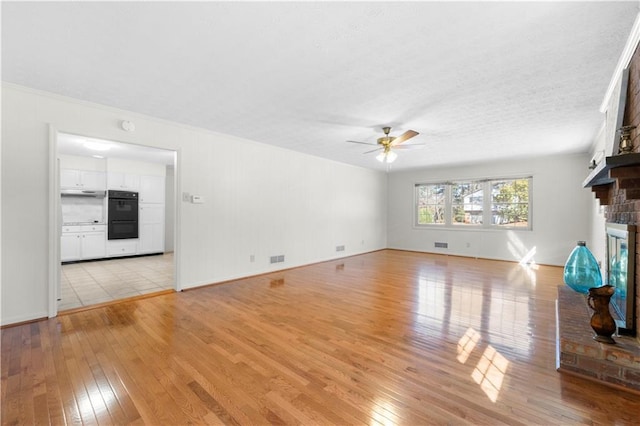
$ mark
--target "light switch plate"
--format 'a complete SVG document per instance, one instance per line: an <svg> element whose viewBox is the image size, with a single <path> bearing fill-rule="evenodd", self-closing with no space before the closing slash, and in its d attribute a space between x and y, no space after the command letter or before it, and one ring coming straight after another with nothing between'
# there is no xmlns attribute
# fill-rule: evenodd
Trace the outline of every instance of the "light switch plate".
<svg viewBox="0 0 640 426"><path fill-rule="evenodd" d="M194 204L200 204L204 203L204 198L203 196L193 195L191 197L191 202Z"/></svg>

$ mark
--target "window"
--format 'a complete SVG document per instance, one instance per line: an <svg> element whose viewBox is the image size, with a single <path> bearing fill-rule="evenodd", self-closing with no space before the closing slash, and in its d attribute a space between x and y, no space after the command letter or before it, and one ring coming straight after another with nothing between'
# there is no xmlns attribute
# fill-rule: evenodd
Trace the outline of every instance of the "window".
<svg viewBox="0 0 640 426"><path fill-rule="evenodd" d="M523 177L512 179L491 179L422 184L416 184L416 226L435 226L523 229L531 229L531 210L530 197L532 177Z"/></svg>
<svg viewBox="0 0 640 426"><path fill-rule="evenodd" d="M417 187L417 223L420 225L435 224L445 224L445 184L435 184L433 185L421 185Z"/></svg>
<svg viewBox="0 0 640 426"><path fill-rule="evenodd" d="M512 179L508 180L491 181L492 207L492 224L504 227L529 227L529 179Z"/></svg>
<svg viewBox="0 0 640 426"><path fill-rule="evenodd" d="M457 225L481 225L483 222L483 186L481 182L459 182L451 184L451 202L452 208L451 223Z"/></svg>

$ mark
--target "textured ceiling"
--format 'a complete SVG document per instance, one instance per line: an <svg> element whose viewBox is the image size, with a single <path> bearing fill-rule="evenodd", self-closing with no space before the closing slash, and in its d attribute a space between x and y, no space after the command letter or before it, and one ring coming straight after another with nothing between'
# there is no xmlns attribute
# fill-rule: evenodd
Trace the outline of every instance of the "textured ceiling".
<svg viewBox="0 0 640 426"><path fill-rule="evenodd" d="M349 144L346 140L373 142L382 135L380 127L391 124L395 136L410 128L421 133L410 142L426 144L423 149L401 151L391 171L405 169L565 152L586 152L603 119L599 107L638 10L638 2L299 2L63 2L25 3L2 2L2 79L8 82L128 110L365 167L385 169L363 145Z"/></svg>

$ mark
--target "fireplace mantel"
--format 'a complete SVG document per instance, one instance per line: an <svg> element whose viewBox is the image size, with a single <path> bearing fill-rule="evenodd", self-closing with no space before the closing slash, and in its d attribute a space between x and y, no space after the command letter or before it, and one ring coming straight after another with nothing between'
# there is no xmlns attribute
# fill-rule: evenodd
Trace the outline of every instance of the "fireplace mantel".
<svg viewBox="0 0 640 426"><path fill-rule="evenodd" d="M610 184L615 182L615 177L612 177L610 171L613 169L621 167L640 166L640 153L629 153L606 157L588 176L583 183L584 188Z"/></svg>
<svg viewBox="0 0 640 426"><path fill-rule="evenodd" d="M595 194L601 205L610 205L612 202L612 190L616 184L617 189L624 190L626 200L635 200L640 199L640 153L630 153L607 157L590 173L583 183L584 188L590 188Z"/></svg>

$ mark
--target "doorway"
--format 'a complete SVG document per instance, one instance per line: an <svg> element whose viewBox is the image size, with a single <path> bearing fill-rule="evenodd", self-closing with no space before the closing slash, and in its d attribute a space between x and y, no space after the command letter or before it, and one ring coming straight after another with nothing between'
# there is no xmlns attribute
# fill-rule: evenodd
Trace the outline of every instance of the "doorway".
<svg viewBox="0 0 640 426"><path fill-rule="evenodd" d="M177 151L163 149L55 131L56 192L55 205L58 227L57 282L55 286L55 311L64 311L157 292L178 289L175 249L177 158ZM137 201L136 223L138 236L110 235L109 200L126 193Z"/></svg>

